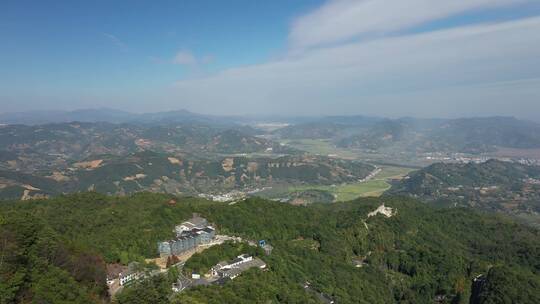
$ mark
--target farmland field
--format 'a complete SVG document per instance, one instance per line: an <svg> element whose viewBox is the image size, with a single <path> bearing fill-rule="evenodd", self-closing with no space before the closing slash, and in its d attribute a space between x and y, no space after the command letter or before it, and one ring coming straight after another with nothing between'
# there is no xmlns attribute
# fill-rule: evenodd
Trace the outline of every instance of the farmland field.
<svg viewBox="0 0 540 304"><path fill-rule="evenodd" d="M339 185L323 186L312 186L308 185L304 186L297 186L289 187L288 191L292 192L308 190L312 189L317 190L327 191L335 195L337 201L345 201L352 200L359 197L365 197L372 196L376 197L381 195L385 191L390 188L389 180L402 177L413 169L408 168L389 166L381 167L382 171L369 181Z"/></svg>
<svg viewBox="0 0 540 304"><path fill-rule="evenodd" d="M355 159L359 156L357 154L349 150L336 147L332 142L328 140L308 139L300 139L296 140L290 140L282 141L282 143L286 144L292 147L312 154L328 156L329 155L336 155L336 157L351 159Z"/></svg>

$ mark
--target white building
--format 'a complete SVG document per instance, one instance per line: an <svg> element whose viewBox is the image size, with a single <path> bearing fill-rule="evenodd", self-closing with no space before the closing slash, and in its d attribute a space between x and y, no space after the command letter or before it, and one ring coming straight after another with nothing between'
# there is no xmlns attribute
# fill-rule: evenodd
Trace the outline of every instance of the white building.
<svg viewBox="0 0 540 304"><path fill-rule="evenodd" d="M119 277L120 285L123 286L128 283L139 278L140 274L138 273L121 273Z"/></svg>
<svg viewBox="0 0 540 304"><path fill-rule="evenodd" d="M138 279L142 276L142 272L138 271L139 264L135 262L133 262L128 265L128 269L127 270L120 273L118 277L120 285L123 286L126 284L130 283L130 282Z"/></svg>
<svg viewBox="0 0 540 304"><path fill-rule="evenodd" d="M213 276L218 276L222 278L227 278L234 279L243 272L251 268L256 267L260 269L266 269L266 264L262 260L258 259L254 259L253 257L245 254L239 256L228 264L222 262L212 267L211 271Z"/></svg>
<svg viewBox="0 0 540 304"><path fill-rule="evenodd" d="M228 265L224 267L231 268L235 267L239 265L247 262L253 260L253 257L246 254L242 254L242 255L237 256L237 258L232 261L230 261L232 262Z"/></svg>

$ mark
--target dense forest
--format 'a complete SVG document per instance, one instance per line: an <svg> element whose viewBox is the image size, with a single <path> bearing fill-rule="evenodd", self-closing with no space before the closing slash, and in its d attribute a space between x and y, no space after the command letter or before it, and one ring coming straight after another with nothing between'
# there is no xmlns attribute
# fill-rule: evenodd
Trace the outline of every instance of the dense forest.
<svg viewBox="0 0 540 304"><path fill-rule="evenodd" d="M394 184L387 194L392 195L400 195L416 197L426 202L442 206L468 206L487 211L494 211L509 214L532 225L540 227L540 167L523 165L515 162L508 162L492 159L482 163L437 163L412 173L406 178Z"/></svg>
<svg viewBox="0 0 540 304"><path fill-rule="evenodd" d="M9 211L1 214L0 223L0 303L97 303L105 301L108 297L107 288L105 282L106 274L105 263L100 255L90 248L78 247L72 242L65 238L39 218L35 216L30 212L13 212Z"/></svg>
<svg viewBox="0 0 540 304"><path fill-rule="evenodd" d="M122 303L318 303L315 295L306 291L302 285L308 281L314 289L330 296L340 303L447 303L511 303L509 295L519 294L519 303L538 303L540 296L540 232L503 217L479 213L468 208L436 209L409 198L395 197L360 199L347 203L295 206L259 199L248 199L232 206L193 198L175 198L167 195L142 193L127 197L112 197L94 193L83 193L46 200L20 201L5 201L0 204L0 303L100 303L107 300L104 279L105 263L140 261L157 255L156 242L172 236L172 227L197 212L216 225L220 234L234 235L253 240L264 239L274 246L273 254L260 257L268 264L268 271L251 270L222 286L197 287L173 296L169 285L175 277L157 276L126 288L114 301ZM234 249L223 247L204 252L188 262L187 267L200 270L217 260L226 259L238 252ZM393 216L367 215L383 204L393 209ZM482 274L486 279L478 286L473 284L473 279Z"/></svg>

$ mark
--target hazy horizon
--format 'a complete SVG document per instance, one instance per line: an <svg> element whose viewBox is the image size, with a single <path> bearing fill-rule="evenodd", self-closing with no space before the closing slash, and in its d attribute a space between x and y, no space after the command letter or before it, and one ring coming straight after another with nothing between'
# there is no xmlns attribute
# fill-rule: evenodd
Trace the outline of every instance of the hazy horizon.
<svg viewBox="0 0 540 304"><path fill-rule="evenodd" d="M232 2L166 2L161 4L99 1L88 3L9 2L0 13L0 36L6 46L0 50L0 102L2 114L35 110L75 110L107 107L135 113L161 112L185 109L191 112L214 115L275 115L298 116L357 115L385 117L451 118L466 117L510 116L540 122L540 2L530 0L476 0L441 2L414 0L397 2L386 0L363 1L337 0L274 1L266 3L239 0Z"/></svg>
<svg viewBox="0 0 540 304"><path fill-rule="evenodd" d="M181 112L185 112L189 114L197 115L220 118L236 118L251 119L263 121L271 121L280 122L280 118L284 120L298 118L312 119L336 117L359 117L383 119L409 119L441 120L487 118L513 118L536 123L540 123L540 119L535 120L526 118L509 115L475 115L453 116L444 117L428 116L399 116L377 115L369 115L361 113L327 114L315 114L311 115L305 114L288 114L284 113L278 114L251 113L243 114L215 114L191 111L187 109L177 109L161 111L131 111L114 108L104 107L98 108L82 108L71 110L54 109L25 111L5 112L0 111L0 115L4 116L11 115L18 115L25 116L53 114L77 114L108 111L119 114L134 115L142 115L163 114ZM51 117L50 121L55 121ZM0 119L0 124L3 122ZM43 119L47 120L45 116Z"/></svg>

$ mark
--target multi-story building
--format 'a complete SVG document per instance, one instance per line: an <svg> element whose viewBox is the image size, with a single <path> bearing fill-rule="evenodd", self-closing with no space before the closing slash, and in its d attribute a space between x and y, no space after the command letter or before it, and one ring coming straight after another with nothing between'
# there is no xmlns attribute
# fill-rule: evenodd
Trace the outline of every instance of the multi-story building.
<svg viewBox="0 0 540 304"><path fill-rule="evenodd" d="M215 236L215 229L211 226L209 226L207 220L198 216L197 214L194 214L193 218L175 227L176 238L158 243L158 250L161 257L167 257L173 255L179 255L202 244L208 244Z"/></svg>

